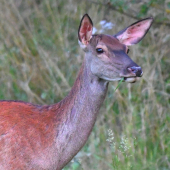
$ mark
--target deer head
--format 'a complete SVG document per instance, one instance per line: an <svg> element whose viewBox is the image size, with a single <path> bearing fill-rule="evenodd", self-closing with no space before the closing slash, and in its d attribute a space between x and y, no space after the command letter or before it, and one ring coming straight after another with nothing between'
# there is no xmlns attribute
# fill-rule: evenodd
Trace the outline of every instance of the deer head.
<svg viewBox="0 0 170 170"><path fill-rule="evenodd" d="M100 79L107 81L114 81L121 80L123 77L125 82L135 82L137 79L137 77L141 77L143 73L141 67L136 64L128 55L128 51L129 51L128 47L141 41L146 34L150 27L153 21L153 18L147 18L134 23L121 31L115 35L108 35L102 34L92 35L93 25L91 18L86 13L82 19L80 24L78 33L79 41L81 47L85 51L90 67L92 73Z"/></svg>

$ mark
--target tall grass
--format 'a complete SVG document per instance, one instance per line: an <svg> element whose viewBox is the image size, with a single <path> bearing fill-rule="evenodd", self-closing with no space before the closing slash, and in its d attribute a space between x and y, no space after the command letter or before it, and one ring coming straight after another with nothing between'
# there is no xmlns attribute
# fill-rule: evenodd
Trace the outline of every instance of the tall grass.
<svg viewBox="0 0 170 170"><path fill-rule="evenodd" d="M130 18L126 17L109 10L104 7L82 1L74 0L65 1L61 0L37 0L33 1L13 0L6 1L2 0L0 4L0 100L22 100L39 104L51 104L59 101L66 96L75 80L83 58L83 53L80 49L77 42L77 31L81 17L85 13L89 13L94 22L94 26L100 31L101 28L99 22L104 19L106 19L114 24L113 30L106 30L106 33L112 34L116 33L135 21ZM149 170L166 170L170 169L170 59L169 55L170 51L170 35L169 28L163 25L154 25L141 43L131 48L130 55L136 63L143 68L144 74L140 80L134 84L130 84L122 83L114 94L114 90L118 83L114 82L110 84L108 93L92 133L87 143L84 147L65 169L77 170L82 169L111 170L116 169L121 170L125 169L134 170L138 169ZM152 12L153 17L155 11Z"/></svg>

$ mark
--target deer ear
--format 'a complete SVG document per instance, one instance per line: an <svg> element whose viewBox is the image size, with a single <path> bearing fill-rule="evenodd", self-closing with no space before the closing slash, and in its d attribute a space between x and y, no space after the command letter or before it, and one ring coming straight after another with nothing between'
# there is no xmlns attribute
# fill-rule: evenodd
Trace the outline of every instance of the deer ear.
<svg viewBox="0 0 170 170"><path fill-rule="evenodd" d="M79 40L82 44L86 46L86 44L87 46L92 36L93 26L93 24L91 18L87 15L89 14L85 14L82 19L80 23L79 29L78 32L78 36Z"/></svg>
<svg viewBox="0 0 170 170"><path fill-rule="evenodd" d="M153 20L153 18L151 17L149 18L147 18L136 22L131 25L118 33L115 35L113 36L115 37L123 44L124 44L128 46L135 44L136 44L142 40L148 31L152 24Z"/></svg>

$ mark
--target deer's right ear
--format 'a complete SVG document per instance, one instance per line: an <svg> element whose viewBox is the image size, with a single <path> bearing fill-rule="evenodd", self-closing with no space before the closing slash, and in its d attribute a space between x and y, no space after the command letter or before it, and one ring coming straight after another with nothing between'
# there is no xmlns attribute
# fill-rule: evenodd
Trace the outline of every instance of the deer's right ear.
<svg viewBox="0 0 170 170"><path fill-rule="evenodd" d="M86 46L87 46L92 36L93 26L93 24L91 18L87 15L89 14L85 14L82 19L80 23L79 29L78 32L78 36L79 40L81 43L81 45Z"/></svg>
<svg viewBox="0 0 170 170"><path fill-rule="evenodd" d="M153 18L151 16L150 18L146 18L136 22L131 25L118 33L115 35L113 36L115 37L123 44L129 46L134 45L132 44L136 44L142 40L150 28L153 22Z"/></svg>

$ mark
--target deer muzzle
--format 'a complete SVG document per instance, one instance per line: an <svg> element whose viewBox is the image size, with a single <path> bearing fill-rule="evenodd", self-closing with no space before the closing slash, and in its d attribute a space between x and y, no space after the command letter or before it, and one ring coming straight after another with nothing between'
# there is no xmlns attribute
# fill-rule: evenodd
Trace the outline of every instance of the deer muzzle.
<svg viewBox="0 0 170 170"><path fill-rule="evenodd" d="M127 68L128 72L133 73L134 73L135 76L136 74L136 77L142 77L143 73L142 69L140 68L142 67L137 66L139 67L135 66L134 66Z"/></svg>
<svg viewBox="0 0 170 170"><path fill-rule="evenodd" d="M142 67L136 66L131 66L133 67L128 67L126 70L127 74L123 75L122 73L121 76L122 77L125 79L123 80L129 83L133 83L135 82L140 78L138 77L142 77L143 73L142 69L140 68Z"/></svg>

